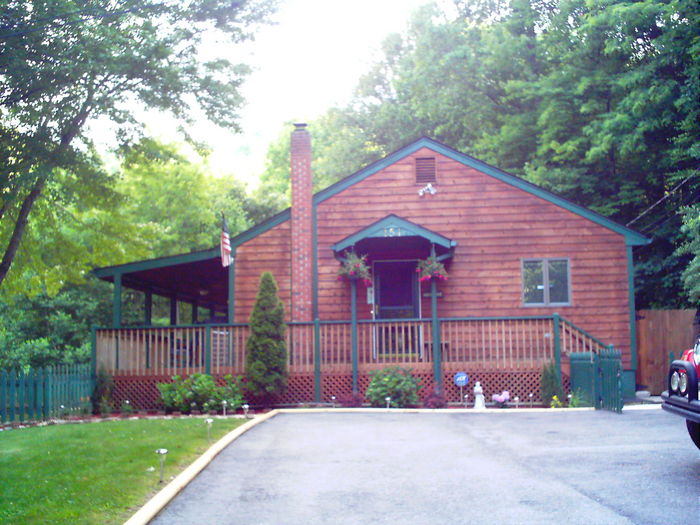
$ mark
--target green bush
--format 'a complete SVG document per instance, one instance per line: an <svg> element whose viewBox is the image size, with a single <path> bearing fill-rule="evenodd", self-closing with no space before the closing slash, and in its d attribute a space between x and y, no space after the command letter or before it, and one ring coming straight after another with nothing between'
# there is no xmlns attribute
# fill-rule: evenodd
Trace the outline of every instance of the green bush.
<svg viewBox="0 0 700 525"><path fill-rule="evenodd" d="M285 390L287 382L287 363L284 316L284 307L277 295L277 285L273 276L270 272L264 272L261 276L259 290L250 319L250 335L246 344L246 371L247 381L246 388L253 396L262 398L261 400L280 394Z"/></svg>
<svg viewBox="0 0 700 525"><path fill-rule="evenodd" d="M213 377L206 374L195 373L183 380L180 376L173 376L171 383L158 383L157 387L161 395L161 400L167 412L176 411L187 413L193 410L206 411L222 409L224 399L227 403L227 409L234 410L241 406L243 399L239 384L240 378L233 379L231 375L224 376L225 386L217 386Z"/></svg>
<svg viewBox="0 0 700 525"><path fill-rule="evenodd" d="M96 377L95 386L91 397L92 403L92 409L94 414L107 414L111 412L111 404L113 388L113 380L110 374L105 369L101 367L97 373ZM108 407L106 412L102 410Z"/></svg>
<svg viewBox="0 0 700 525"><path fill-rule="evenodd" d="M543 366L541 377L541 398L544 406L551 406L553 398L556 396L557 400L561 400L564 399L564 393L560 382L557 377L557 371L555 363L551 362Z"/></svg>
<svg viewBox="0 0 700 525"><path fill-rule="evenodd" d="M389 367L384 369L370 372L370 383L365 395L373 407L386 407L386 396L391 397L390 406L396 408L418 405L418 391L421 387L419 384L419 380L412 376L410 369L398 367Z"/></svg>

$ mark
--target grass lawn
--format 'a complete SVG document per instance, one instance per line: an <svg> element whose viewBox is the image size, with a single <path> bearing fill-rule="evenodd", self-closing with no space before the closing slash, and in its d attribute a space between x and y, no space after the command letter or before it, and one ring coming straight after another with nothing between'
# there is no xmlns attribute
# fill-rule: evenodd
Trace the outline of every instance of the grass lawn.
<svg viewBox="0 0 700 525"><path fill-rule="evenodd" d="M163 447L169 451L165 465L165 482L175 476L209 447L206 424L203 418L181 418L168 420L130 420L58 425L20 429L0 432L0 523L85 523L95 524L122 523L164 485L159 484L159 462L155 449ZM211 432L212 443L245 421L240 419L215 419Z"/></svg>

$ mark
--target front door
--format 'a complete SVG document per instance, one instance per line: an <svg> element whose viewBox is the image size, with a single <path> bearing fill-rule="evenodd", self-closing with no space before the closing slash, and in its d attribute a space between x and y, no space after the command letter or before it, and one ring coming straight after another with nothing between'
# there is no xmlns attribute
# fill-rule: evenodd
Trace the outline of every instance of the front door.
<svg viewBox="0 0 700 525"><path fill-rule="evenodd" d="M385 319L399 320L404 319L414 319L420 317L419 285L415 269L416 261L380 261L374 263L375 295L374 316L376 320ZM421 339L420 326L416 323L396 321L389 324L380 324L375 327L375 356L390 357L399 361L403 358L415 357L421 348Z"/></svg>

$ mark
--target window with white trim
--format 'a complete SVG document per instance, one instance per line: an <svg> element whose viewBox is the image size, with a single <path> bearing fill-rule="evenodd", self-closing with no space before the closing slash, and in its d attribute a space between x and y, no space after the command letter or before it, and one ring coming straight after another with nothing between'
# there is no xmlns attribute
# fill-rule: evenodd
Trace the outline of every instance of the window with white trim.
<svg viewBox="0 0 700 525"><path fill-rule="evenodd" d="M541 306L570 305L570 267L569 260L564 258L552 258L550 259L526 259L522 261L523 304L527 306Z"/></svg>

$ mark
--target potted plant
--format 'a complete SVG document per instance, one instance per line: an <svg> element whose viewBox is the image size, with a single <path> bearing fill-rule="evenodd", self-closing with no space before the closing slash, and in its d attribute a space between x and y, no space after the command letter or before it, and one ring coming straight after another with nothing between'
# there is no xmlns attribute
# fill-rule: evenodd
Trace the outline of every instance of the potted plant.
<svg viewBox="0 0 700 525"><path fill-rule="evenodd" d="M366 286L370 287L372 284L371 272L367 263L367 255L358 256L353 250L345 253L345 259L341 263L341 267L338 273L338 280L347 279L361 280Z"/></svg>

